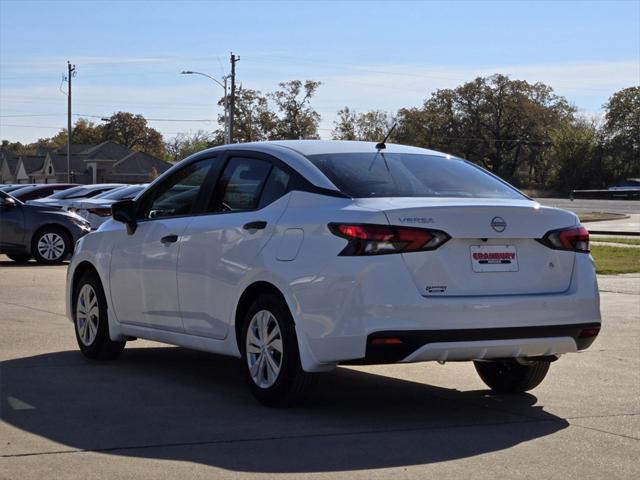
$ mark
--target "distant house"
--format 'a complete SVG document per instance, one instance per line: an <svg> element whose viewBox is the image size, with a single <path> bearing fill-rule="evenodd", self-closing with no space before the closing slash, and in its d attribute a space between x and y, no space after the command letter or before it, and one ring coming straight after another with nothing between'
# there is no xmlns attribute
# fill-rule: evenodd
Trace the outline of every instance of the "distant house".
<svg viewBox="0 0 640 480"><path fill-rule="evenodd" d="M19 160L19 156L14 152L5 148L0 148L0 183L13 183L8 181L2 181L5 179L11 179L15 177L16 168Z"/></svg>
<svg viewBox="0 0 640 480"><path fill-rule="evenodd" d="M33 180L33 174L42 169L45 157L42 155L28 156L20 156L15 169L15 175L14 180L6 183L38 183Z"/></svg>
<svg viewBox="0 0 640 480"><path fill-rule="evenodd" d="M149 181L152 176L162 173L171 167L170 163L144 153L132 151L112 141L107 141L97 145L72 145L70 158L71 176L71 182L84 184L97 183L140 183ZM68 169L66 147L62 147L38 156L20 156L13 167L14 160L4 159L0 165L0 183L63 183L67 181Z"/></svg>

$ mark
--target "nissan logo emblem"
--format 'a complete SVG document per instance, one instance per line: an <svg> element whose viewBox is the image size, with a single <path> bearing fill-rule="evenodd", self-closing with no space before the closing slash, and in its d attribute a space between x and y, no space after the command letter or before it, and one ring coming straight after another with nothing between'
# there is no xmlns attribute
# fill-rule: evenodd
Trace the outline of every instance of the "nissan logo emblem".
<svg viewBox="0 0 640 480"><path fill-rule="evenodd" d="M501 217L496 216L492 219L490 224L493 229L497 232L503 232L506 228L507 224L505 220Z"/></svg>

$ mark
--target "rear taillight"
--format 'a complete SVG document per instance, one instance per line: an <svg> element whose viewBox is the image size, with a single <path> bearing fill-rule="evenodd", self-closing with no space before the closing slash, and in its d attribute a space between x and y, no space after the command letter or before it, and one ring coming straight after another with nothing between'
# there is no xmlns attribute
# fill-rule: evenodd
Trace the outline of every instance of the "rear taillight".
<svg viewBox="0 0 640 480"><path fill-rule="evenodd" d="M589 233L587 229L581 226L577 227L574 227L550 231L541 239L539 241L550 248L558 250L574 251L584 253L589 253Z"/></svg>
<svg viewBox="0 0 640 480"><path fill-rule="evenodd" d="M595 337L599 334L600 328L598 327L594 327L590 328L582 329L579 335L579 338L591 338Z"/></svg>
<svg viewBox="0 0 640 480"><path fill-rule="evenodd" d="M112 215L111 214L111 208L91 208L87 210L89 213L97 215L103 217Z"/></svg>
<svg viewBox="0 0 640 480"><path fill-rule="evenodd" d="M375 255L410 252L434 250L450 239L449 235L442 231L409 227L401 227L384 225L331 223L327 226L333 234L348 240L347 246L338 254L344 256Z"/></svg>

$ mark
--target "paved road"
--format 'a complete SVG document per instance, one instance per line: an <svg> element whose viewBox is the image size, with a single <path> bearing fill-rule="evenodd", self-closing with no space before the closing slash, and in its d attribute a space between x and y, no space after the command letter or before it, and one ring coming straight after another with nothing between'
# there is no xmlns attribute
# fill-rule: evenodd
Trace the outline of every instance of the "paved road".
<svg viewBox="0 0 640 480"><path fill-rule="evenodd" d="M270 410L256 404L242 382L238 361L142 341L131 342L118 362L104 364L87 362L77 351L71 325L64 317L63 294L65 267L17 266L0 256L0 479L79 478L147 478L151 479L200 478L411 479L509 478L560 479L628 479L640 476L640 275L602 278L602 309L607 324L591 350L567 356L553 365L548 379L531 394L513 397L489 394L469 364L424 364L344 368L323 377L310 405L296 410Z"/></svg>
<svg viewBox="0 0 640 480"><path fill-rule="evenodd" d="M640 232L640 201L622 200L576 200L548 198L535 199L542 204L572 211L578 214L586 212L607 212L625 214L627 218L609 221L585 222L589 230L619 232L623 233L628 232Z"/></svg>
<svg viewBox="0 0 640 480"><path fill-rule="evenodd" d="M601 200L579 199L575 200L556 198L537 198L536 200L542 204L570 210L578 213L591 211L602 212L607 212L627 214L640 213L640 201L626 200Z"/></svg>

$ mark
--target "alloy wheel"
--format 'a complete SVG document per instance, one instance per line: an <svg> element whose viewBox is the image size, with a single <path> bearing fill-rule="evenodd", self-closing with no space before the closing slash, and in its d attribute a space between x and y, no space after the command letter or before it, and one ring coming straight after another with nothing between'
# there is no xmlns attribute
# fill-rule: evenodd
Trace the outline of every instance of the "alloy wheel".
<svg viewBox="0 0 640 480"><path fill-rule="evenodd" d="M267 310L259 310L252 318L249 325L246 340L246 349L249 372L254 383L258 386L265 389L271 387L277 380L282 367L283 353L282 335L278 322L272 313Z"/></svg>
<svg viewBox="0 0 640 480"><path fill-rule="evenodd" d="M76 308L76 326L80 340L86 346L91 346L95 339L98 331L99 317L99 309L97 296L95 291L91 285L85 284L80 291L78 296Z"/></svg>
<svg viewBox="0 0 640 480"><path fill-rule="evenodd" d="M42 258L51 261L55 261L61 258L65 250L65 246L64 239L58 234L54 232L50 232L43 235L38 241L37 246L38 252Z"/></svg>

